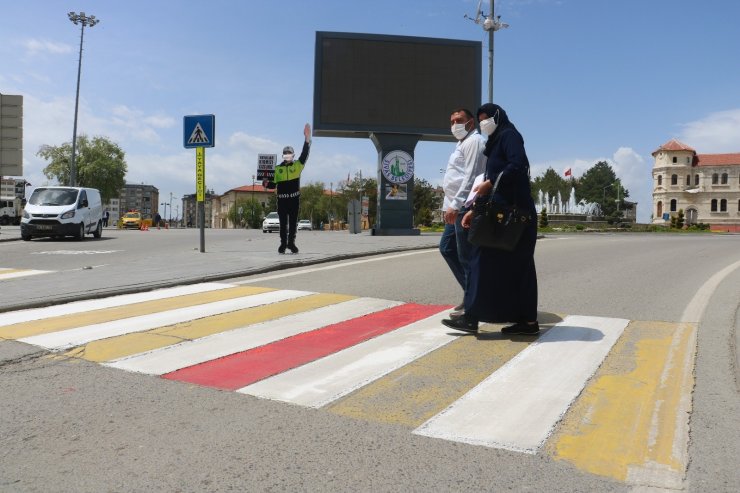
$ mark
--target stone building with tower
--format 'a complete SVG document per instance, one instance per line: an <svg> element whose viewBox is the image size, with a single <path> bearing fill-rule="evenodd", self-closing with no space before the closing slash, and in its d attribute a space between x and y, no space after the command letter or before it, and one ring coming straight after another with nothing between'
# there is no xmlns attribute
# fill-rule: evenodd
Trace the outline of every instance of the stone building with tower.
<svg viewBox="0 0 740 493"><path fill-rule="evenodd" d="M653 205L652 220L653 224L669 224L671 216L677 216L679 210L683 210L686 225L703 223L709 224L712 231L740 232L740 153L716 154L698 154L695 149L673 138L659 147L651 154L655 159L652 172L653 178Z"/></svg>

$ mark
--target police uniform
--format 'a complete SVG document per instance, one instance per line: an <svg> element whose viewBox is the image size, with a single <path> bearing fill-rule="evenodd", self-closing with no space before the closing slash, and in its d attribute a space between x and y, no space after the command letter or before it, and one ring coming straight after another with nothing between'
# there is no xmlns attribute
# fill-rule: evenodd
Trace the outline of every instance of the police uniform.
<svg viewBox="0 0 740 493"><path fill-rule="evenodd" d="M266 188L271 189L277 189L277 209L280 225L280 242L279 253L284 253L287 246L293 253L298 253L298 249L295 245L299 208L300 192L300 176L305 166L310 148L310 142L305 141L299 158L291 162L284 161L275 167L273 180L268 182ZM283 149L283 154L294 154L293 148L288 146Z"/></svg>

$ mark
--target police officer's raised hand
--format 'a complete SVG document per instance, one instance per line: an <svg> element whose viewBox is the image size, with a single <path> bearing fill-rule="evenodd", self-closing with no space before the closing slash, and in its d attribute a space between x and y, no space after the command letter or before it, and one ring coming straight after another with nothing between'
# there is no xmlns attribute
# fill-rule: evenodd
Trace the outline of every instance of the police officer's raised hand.
<svg viewBox="0 0 740 493"><path fill-rule="evenodd" d="M307 122L304 128L304 131L305 141L308 142L310 141L311 133L311 128L309 124Z"/></svg>

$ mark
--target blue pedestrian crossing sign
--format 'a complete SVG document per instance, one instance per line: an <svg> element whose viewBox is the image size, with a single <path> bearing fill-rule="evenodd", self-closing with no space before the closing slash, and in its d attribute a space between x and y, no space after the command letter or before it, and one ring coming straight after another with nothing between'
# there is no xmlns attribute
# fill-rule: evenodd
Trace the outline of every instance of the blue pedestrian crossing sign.
<svg viewBox="0 0 740 493"><path fill-rule="evenodd" d="M215 115L209 114L207 115L196 115L184 116L183 135L185 148L210 147L214 147L215 143Z"/></svg>

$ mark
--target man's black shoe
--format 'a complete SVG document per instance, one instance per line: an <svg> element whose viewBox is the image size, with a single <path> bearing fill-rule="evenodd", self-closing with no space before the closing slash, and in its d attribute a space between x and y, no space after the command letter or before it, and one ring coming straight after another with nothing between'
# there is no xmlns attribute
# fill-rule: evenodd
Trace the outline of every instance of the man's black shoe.
<svg viewBox="0 0 740 493"><path fill-rule="evenodd" d="M525 322L521 322L516 324L502 328L501 331L503 334L512 335L538 335L540 331L538 322L536 322L533 324L529 324Z"/></svg>
<svg viewBox="0 0 740 493"><path fill-rule="evenodd" d="M297 254L299 251L299 250L295 244L296 243L290 242L288 245L288 247L291 251L293 254Z"/></svg>
<svg viewBox="0 0 740 493"><path fill-rule="evenodd" d="M469 321L463 316L453 319L443 319L441 323L447 327L465 332L472 333L477 333L478 329L478 323L474 321Z"/></svg>
<svg viewBox="0 0 740 493"><path fill-rule="evenodd" d="M278 249L278 253L280 254L284 254L286 249L286 245L285 244L281 244Z"/></svg>

